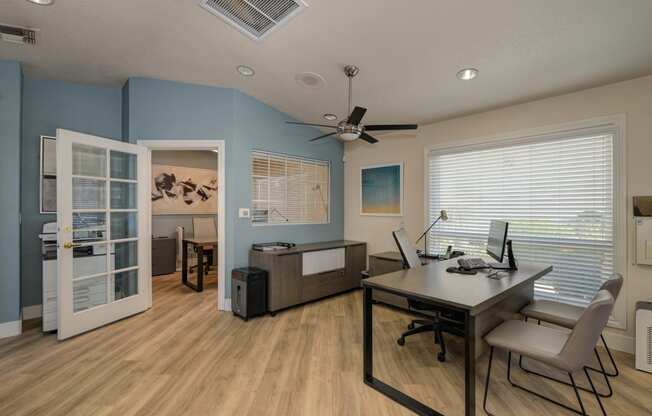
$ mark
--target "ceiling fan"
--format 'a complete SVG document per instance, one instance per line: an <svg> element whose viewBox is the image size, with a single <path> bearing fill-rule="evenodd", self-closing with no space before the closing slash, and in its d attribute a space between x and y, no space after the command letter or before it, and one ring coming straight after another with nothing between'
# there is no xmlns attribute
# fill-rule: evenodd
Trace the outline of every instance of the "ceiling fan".
<svg viewBox="0 0 652 416"><path fill-rule="evenodd" d="M352 65L348 65L344 67L344 72L348 79L348 118L340 122L335 126L320 124L310 123L292 122L288 121L287 124L303 125L336 129L335 132L326 134L309 140L314 141L335 135L345 141L352 141L359 138L373 144L379 141L367 133L367 131L411 130L418 129L418 124L402 124L380 125L364 125L360 123L368 109L357 106L351 110L352 102L352 80L359 72L359 68Z"/></svg>

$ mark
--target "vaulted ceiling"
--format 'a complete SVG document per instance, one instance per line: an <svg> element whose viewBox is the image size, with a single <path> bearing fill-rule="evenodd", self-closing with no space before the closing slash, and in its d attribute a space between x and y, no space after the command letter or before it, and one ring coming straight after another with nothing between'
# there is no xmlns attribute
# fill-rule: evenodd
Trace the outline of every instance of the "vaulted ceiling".
<svg viewBox="0 0 652 416"><path fill-rule="evenodd" d="M198 0L127 0L93 1L57 0L53 6L36 6L24 0L0 0L0 23L39 28L37 46L26 46L0 42L0 59L21 60L27 76L87 83L121 85L131 75L237 88L303 121L323 122L322 113L334 113L343 118L346 111L346 81L341 68L348 63L359 65L361 71L354 84L354 103L369 108L365 122L426 122L599 85L652 73L652 0L478 0L470 1L448 0L307 0L309 8L259 43L252 40L198 6ZM319 73L327 80L323 88L315 90L299 86L294 75L307 71ZM466 66L480 69L479 78L468 82L459 81L454 74ZM254 78L242 78L234 68L241 63L256 69Z"/></svg>

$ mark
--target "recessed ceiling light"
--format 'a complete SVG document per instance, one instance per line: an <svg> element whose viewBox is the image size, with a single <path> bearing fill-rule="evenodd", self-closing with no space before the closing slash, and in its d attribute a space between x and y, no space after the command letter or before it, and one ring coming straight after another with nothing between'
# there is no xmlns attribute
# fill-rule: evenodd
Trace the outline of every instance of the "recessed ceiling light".
<svg viewBox="0 0 652 416"><path fill-rule="evenodd" d="M338 118L335 114L327 113L323 115L323 118L330 121L334 121Z"/></svg>
<svg viewBox="0 0 652 416"><path fill-rule="evenodd" d="M477 77L479 73L478 69L472 68L465 68L457 72L457 77L458 79L466 81L471 80Z"/></svg>
<svg viewBox="0 0 652 416"><path fill-rule="evenodd" d="M55 0L27 0L28 2L39 5L50 5L54 4Z"/></svg>
<svg viewBox="0 0 652 416"><path fill-rule="evenodd" d="M236 68L238 72L238 73L243 76L248 77L254 76L255 72L254 69L248 66L244 65L240 65Z"/></svg>
<svg viewBox="0 0 652 416"><path fill-rule="evenodd" d="M295 80L297 83L305 88L312 89L319 89L325 87L325 81L324 77L319 74L312 72L304 72L296 75Z"/></svg>

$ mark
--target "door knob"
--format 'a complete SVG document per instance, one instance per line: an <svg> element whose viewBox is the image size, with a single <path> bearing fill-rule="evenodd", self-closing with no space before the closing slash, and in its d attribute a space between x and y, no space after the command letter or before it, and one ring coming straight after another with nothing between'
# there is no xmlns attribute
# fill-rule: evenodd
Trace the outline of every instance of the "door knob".
<svg viewBox="0 0 652 416"><path fill-rule="evenodd" d="M63 246L64 246L65 249L70 249L75 247L79 247L80 246L79 244L75 244L71 242L65 242Z"/></svg>

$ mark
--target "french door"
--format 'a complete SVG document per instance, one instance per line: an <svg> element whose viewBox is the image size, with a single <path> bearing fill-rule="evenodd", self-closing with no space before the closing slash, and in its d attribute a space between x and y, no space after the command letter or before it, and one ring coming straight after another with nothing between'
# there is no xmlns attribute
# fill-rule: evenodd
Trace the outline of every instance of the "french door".
<svg viewBox="0 0 652 416"><path fill-rule="evenodd" d="M151 280L149 276L149 232L147 152L145 147L102 138L66 130L57 129L57 211L58 233L58 338L62 340L146 310L150 306Z"/></svg>

